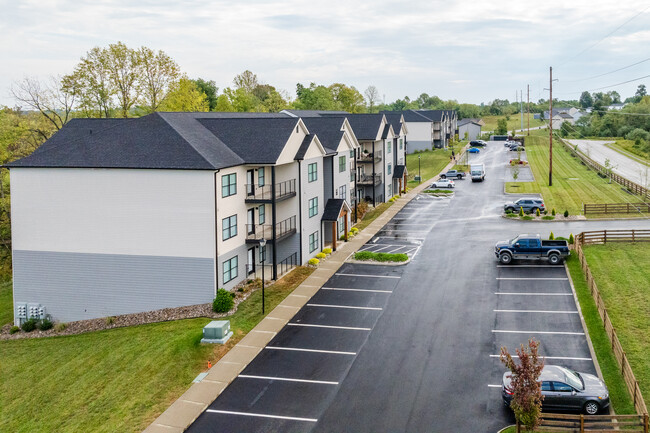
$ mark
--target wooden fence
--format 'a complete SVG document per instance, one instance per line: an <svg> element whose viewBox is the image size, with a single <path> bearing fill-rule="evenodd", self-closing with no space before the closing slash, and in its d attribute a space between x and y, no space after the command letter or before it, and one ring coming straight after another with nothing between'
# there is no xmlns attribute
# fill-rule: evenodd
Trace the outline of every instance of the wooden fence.
<svg viewBox="0 0 650 433"><path fill-rule="evenodd" d="M605 244L609 242L631 242L650 241L650 230L606 230L600 231L583 232L576 237L575 248L590 291L594 299L607 335L611 343L613 353L621 369L621 373L633 401L634 406L638 414L647 414L647 408L637 381L610 318L585 257L582 246L586 244Z"/></svg>
<svg viewBox="0 0 650 433"><path fill-rule="evenodd" d="M648 414L632 415L591 415L553 414L545 413L541 415L541 423L537 431L548 432L591 432L608 433L615 430L630 433L634 432L641 433L648 433L649 423ZM521 427L517 422L517 433L525 431Z"/></svg>
<svg viewBox="0 0 650 433"><path fill-rule="evenodd" d="M650 213L650 203L624 203L602 204L591 204L583 203L583 215L592 214L625 214Z"/></svg>
<svg viewBox="0 0 650 433"><path fill-rule="evenodd" d="M604 176L607 177L628 189L629 191L646 199L650 199L650 190L627 179L614 173L587 156L577 151L575 147L571 145L559 137L559 140L568 150L571 154L581 159L584 163L584 164L600 173Z"/></svg>

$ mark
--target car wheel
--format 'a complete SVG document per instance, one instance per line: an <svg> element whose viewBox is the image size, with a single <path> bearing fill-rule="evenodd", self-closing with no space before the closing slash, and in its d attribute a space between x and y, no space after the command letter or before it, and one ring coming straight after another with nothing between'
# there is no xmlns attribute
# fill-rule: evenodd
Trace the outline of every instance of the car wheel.
<svg viewBox="0 0 650 433"><path fill-rule="evenodd" d="M462 178L462 175L458 175L457 178L459 180L463 179Z"/></svg>
<svg viewBox="0 0 650 433"><path fill-rule="evenodd" d="M549 255L549 260L550 264L555 265L559 264L561 260L559 255L555 253L553 253Z"/></svg>
<svg viewBox="0 0 650 433"><path fill-rule="evenodd" d="M442 179L446 179L446 175L441 175L440 178Z"/></svg>
<svg viewBox="0 0 650 433"><path fill-rule="evenodd" d="M510 253L506 252L503 252L499 257L500 262L503 264L507 264L511 263L512 259L512 255Z"/></svg>
<svg viewBox="0 0 650 433"><path fill-rule="evenodd" d="M584 406L584 412L589 415L596 415L600 409L598 403L594 401L588 401Z"/></svg>
<svg viewBox="0 0 650 433"><path fill-rule="evenodd" d="M531 214L536 213L536 211L539 209L535 207L533 208L532 208L530 212Z"/></svg>
<svg viewBox="0 0 650 433"><path fill-rule="evenodd" d="M512 207L508 207L507 209L506 207L506 211L514 212L516 210Z"/></svg>

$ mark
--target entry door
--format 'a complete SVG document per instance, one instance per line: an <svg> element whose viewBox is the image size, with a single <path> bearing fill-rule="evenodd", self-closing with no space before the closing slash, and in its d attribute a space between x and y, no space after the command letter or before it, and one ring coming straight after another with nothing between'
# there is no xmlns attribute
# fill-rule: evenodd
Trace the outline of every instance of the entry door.
<svg viewBox="0 0 650 433"><path fill-rule="evenodd" d="M247 234L251 234L255 233L255 229L254 216L255 209L254 208L247 210Z"/></svg>
<svg viewBox="0 0 650 433"><path fill-rule="evenodd" d="M254 195L255 191L254 178L254 170L248 170L247 173L247 195Z"/></svg>
<svg viewBox="0 0 650 433"><path fill-rule="evenodd" d="M251 274L255 272L255 247L248 249L247 256L247 264L248 274Z"/></svg>

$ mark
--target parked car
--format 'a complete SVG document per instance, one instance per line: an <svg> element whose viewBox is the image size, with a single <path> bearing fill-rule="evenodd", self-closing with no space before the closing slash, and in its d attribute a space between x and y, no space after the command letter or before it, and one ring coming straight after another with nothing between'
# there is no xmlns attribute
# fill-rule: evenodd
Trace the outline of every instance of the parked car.
<svg viewBox="0 0 650 433"><path fill-rule="evenodd" d="M507 264L511 263L513 259L548 259L551 265L560 264L563 258L570 255L568 244L567 240L542 240L539 234L535 235L522 234L512 239L504 241L497 242L495 246L495 254L498 260L503 264Z"/></svg>
<svg viewBox="0 0 650 433"><path fill-rule="evenodd" d="M453 188L455 187L455 183L451 180L447 179L439 179L431 184L429 188Z"/></svg>
<svg viewBox="0 0 650 433"><path fill-rule="evenodd" d="M468 153L479 153L480 151L481 150L475 147L470 147L472 148L468 149Z"/></svg>
<svg viewBox="0 0 650 433"><path fill-rule="evenodd" d="M525 151L525 147L520 145L514 145L516 146L512 146L508 149L511 151L517 151L522 150L520 151Z"/></svg>
<svg viewBox="0 0 650 433"><path fill-rule="evenodd" d="M513 212L518 211L523 208L524 212L534 212L538 209L541 211L545 210L545 205L542 198L521 198L513 202L509 202L504 205L504 212L509 210Z"/></svg>
<svg viewBox="0 0 650 433"><path fill-rule="evenodd" d="M504 143L504 146L508 147L515 144L518 144L518 142L510 140L506 140Z"/></svg>
<svg viewBox="0 0 650 433"><path fill-rule="evenodd" d="M527 165L528 163L528 161L519 159L511 159L510 161L510 165Z"/></svg>
<svg viewBox="0 0 650 433"><path fill-rule="evenodd" d="M482 140L473 140L469 142L470 146L477 146L484 147L488 144Z"/></svg>
<svg viewBox="0 0 650 433"><path fill-rule="evenodd" d="M544 397L542 401L542 407L544 411L555 410L572 410L584 412L589 415L594 415L609 406L609 393L605 384L596 376L586 373L578 372L561 366L551 365L545 365L539 377L541 383L541 392ZM512 375L509 371L503 374L502 385L502 397L504 402L509 408L513 395L510 388Z"/></svg>
<svg viewBox="0 0 650 433"><path fill-rule="evenodd" d="M466 173L461 171L455 170L450 170L445 173L441 174L440 177L442 179L450 178L451 179L455 178L461 180L459 179L464 179L466 175Z"/></svg>

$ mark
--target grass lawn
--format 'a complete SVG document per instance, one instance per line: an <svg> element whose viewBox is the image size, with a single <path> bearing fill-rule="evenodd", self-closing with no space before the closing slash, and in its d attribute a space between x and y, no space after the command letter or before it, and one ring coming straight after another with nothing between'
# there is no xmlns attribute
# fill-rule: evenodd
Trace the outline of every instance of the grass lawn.
<svg viewBox="0 0 650 433"><path fill-rule="evenodd" d="M647 164L650 164L650 151L647 151L642 148L643 147L635 146L635 141L618 138L614 143L607 145L609 147L627 156L632 153L632 157L636 157Z"/></svg>
<svg viewBox="0 0 650 433"><path fill-rule="evenodd" d="M439 174L445 167L450 162L451 150L436 149L415 154L410 154L406 155L406 164L409 175L408 187L415 187L420 183L413 180L414 176L418 175L418 157L420 157L420 170L423 182L424 182Z"/></svg>
<svg viewBox="0 0 650 433"><path fill-rule="evenodd" d="M650 321L647 316L650 309L650 244L638 243L634 244L618 244L592 245L584 247L585 255L609 314L640 387L646 404L650 404L650 341Z"/></svg>
<svg viewBox="0 0 650 433"><path fill-rule="evenodd" d="M360 230L362 230L370 224L395 202L386 202L382 203L375 208L367 212L363 217L354 227Z"/></svg>
<svg viewBox="0 0 650 433"><path fill-rule="evenodd" d="M506 116L485 116L481 118L485 123L485 127L482 127L482 131L493 131L497 128L497 124L498 120ZM512 114L507 122L508 126L508 133L510 133L513 129L520 130L521 126L521 121L520 114ZM530 116L530 128L541 126L545 123L542 120L533 118L533 114L531 111ZM528 113L524 113L524 129L528 128L527 114Z"/></svg>
<svg viewBox="0 0 650 433"><path fill-rule="evenodd" d="M12 285L12 280L0 282L0 327L7 323L13 322L13 308Z"/></svg>
<svg viewBox="0 0 650 433"><path fill-rule="evenodd" d="M72 336L0 342L0 378L0 432L32 432L37 431L60 432L140 432L188 388L196 375L207 368L207 360L215 362L261 320L261 292L257 291L241 304L236 313L229 317L234 335L225 346L201 345L202 327L212 319L205 318L184 320L123 328ZM268 313L312 272L312 268L300 267L265 290Z"/></svg>
<svg viewBox="0 0 650 433"><path fill-rule="evenodd" d="M524 194L541 193L548 210L555 208L557 212L562 213L567 209L570 215L576 215L582 213L582 203L615 203L636 202L640 201L640 197L627 193L616 183L609 184L607 180L602 178L582 164L578 158L573 158L560 142L554 141L553 152L553 187L548 187L548 163L549 159L548 138L532 135L526 138L526 156L535 177L535 182L506 182L506 192Z"/></svg>

